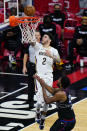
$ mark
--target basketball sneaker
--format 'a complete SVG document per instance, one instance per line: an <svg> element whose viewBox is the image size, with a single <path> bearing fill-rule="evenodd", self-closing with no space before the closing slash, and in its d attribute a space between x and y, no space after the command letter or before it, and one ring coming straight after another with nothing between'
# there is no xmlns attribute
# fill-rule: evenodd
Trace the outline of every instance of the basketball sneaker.
<svg viewBox="0 0 87 131"><path fill-rule="evenodd" d="M35 121L39 124L40 122L41 117L41 113L36 113Z"/></svg>
<svg viewBox="0 0 87 131"><path fill-rule="evenodd" d="M40 130L43 130L44 129L45 119L41 119L40 121L40 125L39 126Z"/></svg>
<svg viewBox="0 0 87 131"><path fill-rule="evenodd" d="M11 55L9 55L9 60L11 64L16 64L16 60L15 57L14 57Z"/></svg>
<svg viewBox="0 0 87 131"><path fill-rule="evenodd" d="M9 54L9 62L11 62L12 56L13 55Z"/></svg>

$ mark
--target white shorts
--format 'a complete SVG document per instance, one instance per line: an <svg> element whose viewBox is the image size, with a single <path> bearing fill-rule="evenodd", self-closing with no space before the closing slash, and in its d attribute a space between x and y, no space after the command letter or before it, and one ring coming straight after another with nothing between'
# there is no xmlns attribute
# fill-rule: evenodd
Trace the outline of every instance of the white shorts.
<svg viewBox="0 0 87 131"><path fill-rule="evenodd" d="M44 101L43 95L42 88L39 82L37 80L36 82L37 90L36 97L37 103L41 104L45 102ZM45 82L46 84L52 87L53 85L53 76L51 75L52 76L43 75L45 76L40 76ZM52 96L52 94L47 91L45 92L47 92L47 96Z"/></svg>

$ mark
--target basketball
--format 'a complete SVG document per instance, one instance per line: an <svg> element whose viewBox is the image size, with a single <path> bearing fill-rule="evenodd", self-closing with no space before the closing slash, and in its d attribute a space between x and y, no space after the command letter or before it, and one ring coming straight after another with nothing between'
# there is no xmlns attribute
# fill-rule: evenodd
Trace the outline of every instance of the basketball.
<svg viewBox="0 0 87 131"><path fill-rule="evenodd" d="M27 5L24 9L24 11L25 15L29 16L33 16L35 13L35 7L33 6Z"/></svg>

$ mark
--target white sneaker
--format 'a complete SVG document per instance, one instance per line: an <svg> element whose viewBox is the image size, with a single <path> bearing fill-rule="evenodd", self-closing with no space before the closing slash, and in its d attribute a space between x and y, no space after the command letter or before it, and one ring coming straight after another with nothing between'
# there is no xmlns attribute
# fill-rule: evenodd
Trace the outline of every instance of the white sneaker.
<svg viewBox="0 0 87 131"><path fill-rule="evenodd" d="M11 62L12 56L10 53L9 58L9 62Z"/></svg>
<svg viewBox="0 0 87 131"><path fill-rule="evenodd" d="M11 64L16 64L16 59L11 55L9 55L9 60Z"/></svg>

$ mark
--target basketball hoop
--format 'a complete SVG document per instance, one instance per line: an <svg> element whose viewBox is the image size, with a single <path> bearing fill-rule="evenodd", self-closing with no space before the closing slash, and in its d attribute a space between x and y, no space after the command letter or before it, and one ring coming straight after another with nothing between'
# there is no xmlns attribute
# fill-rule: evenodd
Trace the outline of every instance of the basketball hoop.
<svg viewBox="0 0 87 131"><path fill-rule="evenodd" d="M10 16L9 19L10 26L14 27L15 26L19 25L20 28L22 33L22 43L36 42L35 33L35 31L39 22L40 22L40 18L38 17L22 17L18 18L14 16Z"/></svg>

